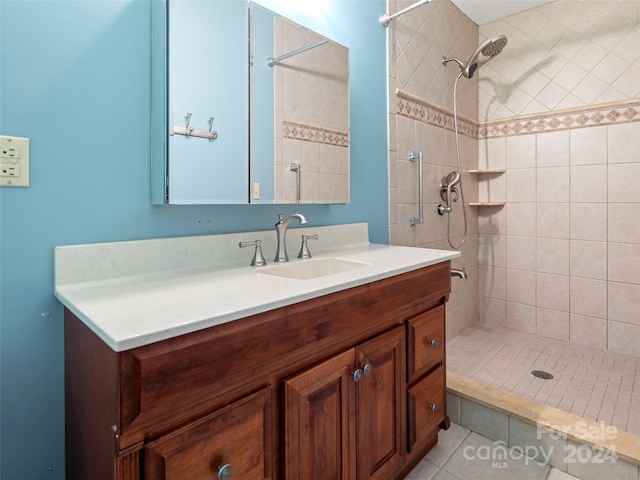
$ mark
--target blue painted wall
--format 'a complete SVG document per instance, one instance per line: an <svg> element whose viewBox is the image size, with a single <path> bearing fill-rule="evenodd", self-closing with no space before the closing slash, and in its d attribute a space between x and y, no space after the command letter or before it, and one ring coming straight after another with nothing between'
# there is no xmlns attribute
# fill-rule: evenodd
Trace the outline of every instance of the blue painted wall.
<svg viewBox="0 0 640 480"><path fill-rule="evenodd" d="M273 227L277 213L303 212L315 225L369 221L371 241L387 243L386 80L385 31L376 21L385 8L384 0L337 0L321 2L291 1L291 18L301 23L313 17L320 25L314 28L351 48L352 72L351 112L352 204L341 206L150 206L150 153L150 0L45 0L41 1L1 0L0 5L0 134L31 138L31 188L0 189L0 325L1 477L8 480L64 478L63 316L62 307L53 296L53 246L59 245L265 229ZM315 13L299 10L308 3L314 5Z"/></svg>

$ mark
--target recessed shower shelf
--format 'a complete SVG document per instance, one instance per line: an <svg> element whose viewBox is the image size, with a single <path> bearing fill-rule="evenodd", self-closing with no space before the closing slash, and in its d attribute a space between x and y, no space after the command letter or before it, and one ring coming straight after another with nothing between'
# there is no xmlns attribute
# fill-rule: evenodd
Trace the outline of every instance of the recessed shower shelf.
<svg viewBox="0 0 640 480"><path fill-rule="evenodd" d="M470 175L471 174L479 174L477 175L486 174L499 174L504 173L507 171L504 169L475 169L473 170L469 170Z"/></svg>
<svg viewBox="0 0 640 480"><path fill-rule="evenodd" d="M497 207L504 206L506 202L471 202L470 201L469 206L488 207Z"/></svg>

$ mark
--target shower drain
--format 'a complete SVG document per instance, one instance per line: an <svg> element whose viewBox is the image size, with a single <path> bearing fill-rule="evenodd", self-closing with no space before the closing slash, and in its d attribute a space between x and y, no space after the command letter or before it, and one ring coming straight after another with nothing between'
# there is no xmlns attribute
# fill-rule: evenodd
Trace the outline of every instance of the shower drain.
<svg viewBox="0 0 640 480"><path fill-rule="evenodd" d="M549 380L554 378L554 376L550 373L545 371L539 370L534 370L530 372L532 373L531 374L536 377L545 380Z"/></svg>

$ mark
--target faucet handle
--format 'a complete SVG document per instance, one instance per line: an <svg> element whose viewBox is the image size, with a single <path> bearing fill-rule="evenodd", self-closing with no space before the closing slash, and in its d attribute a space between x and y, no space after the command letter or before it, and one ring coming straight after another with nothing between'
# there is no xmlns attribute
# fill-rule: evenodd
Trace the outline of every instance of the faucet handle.
<svg viewBox="0 0 640 480"><path fill-rule="evenodd" d="M255 246L255 250L253 258L249 266L265 266L267 263L263 255L261 246L262 240L256 240L253 242L239 242L239 247L242 248L246 247Z"/></svg>
<svg viewBox="0 0 640 480"><path fill-rule="evenodd" d="M307 258L311 258L312 256L308 248L307 240L316 240L319 238L317 234L313 234L315 235L302 235L302 243L300 251L297 257L303 259Z"/></svg>

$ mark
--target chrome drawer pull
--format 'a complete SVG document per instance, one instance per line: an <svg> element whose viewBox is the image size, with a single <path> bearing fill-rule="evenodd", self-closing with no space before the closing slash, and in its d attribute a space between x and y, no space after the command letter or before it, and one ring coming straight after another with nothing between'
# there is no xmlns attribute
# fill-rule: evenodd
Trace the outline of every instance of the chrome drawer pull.
<svg viewBox="0 0 640 480"><path fill-rule="evenodd" d="M366 377L372 373L372 365L368 363L363 367L363 372Z"/></svg>
<svg viewBox="0 0 640 480"><path fill-rule="evenodd" d="M358 383L362 378L363 377L363 373L362 369L356 369L352 374L354 382Z"/></svg>
<svg viewBox="0 0 640 480"><path fill-rule="evenodd" d="M438 408L437 404L431 404L433 405L428 405L428 409L433 413L437 413L438 412Z"/></svg>
<svg viewBox="0 0 640 480"><path fill-rule="evenodd" d="M429 345L434 348L436 348L438 344L437 340L438 339L434 338L433 339L429 341L428 339L427 344L428 345Z"/></svg>
<svg viewBox="0 0 640 480"><path fill-rule="evenodd" d="M233 470L231 465L230 464L226 464L219 467L218 468L218 472L217 479L220 480L230 480L232 473Z"/></svg>

